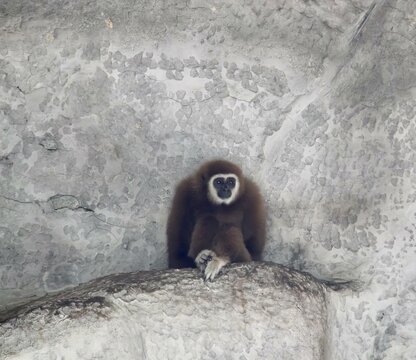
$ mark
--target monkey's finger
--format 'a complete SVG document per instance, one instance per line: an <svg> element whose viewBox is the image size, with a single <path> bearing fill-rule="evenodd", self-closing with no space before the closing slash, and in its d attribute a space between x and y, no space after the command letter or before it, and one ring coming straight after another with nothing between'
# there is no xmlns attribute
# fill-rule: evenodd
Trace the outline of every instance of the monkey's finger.
<svg viewBox="0 0 416 360"><path fill-rule="evenodd" d="M213 280L212 273L210 272L207 273L206 271L205 276L205 281L211 281Z"/></svg>
<svg viewBox="0 0 416 360"><path fill-rule="evenodd" d="M203 250L197 255L196 261L201 262L207 262L211 260L215 255L216 254L212 251L207 249Z"/></svg>
<svg viewBox="0 0 416 360"><path fill-rule="evenodd" d="M222 263L216 260L211 260L213 261L209 262L205 270L205 279L208 280L214 280L214 279L222 267Z"/></svg>
<svg viewBox="0 0 416 360"><path fill-rule="evenodd" d="M212 259L215 255L215 253L213 251L209 250L204 250L204 251L200 253L200 257L206 261L208 261Z"/></svg>
<svg viewBox="0 0 416 360"><path fill-rule="evenodd" d="M210 263L209 263L205 269L204 276L205 281L212 280L210 279L211 275L211 266L210 266L212 262Z"/></svg>
<svg viewBox="0 0 416 360"><path fill-rule="evenodd" d="M212 260L212 256L210 255L206 256L201 257L201 260L205 263L207 263Z"/></svg>
<svg viewBox="0 0 416 360"><path fill-rule="evenodd" d="M211 273L209 279L211 281L213 281L217 275L218 273L218 269L214 269Z"/></svg>

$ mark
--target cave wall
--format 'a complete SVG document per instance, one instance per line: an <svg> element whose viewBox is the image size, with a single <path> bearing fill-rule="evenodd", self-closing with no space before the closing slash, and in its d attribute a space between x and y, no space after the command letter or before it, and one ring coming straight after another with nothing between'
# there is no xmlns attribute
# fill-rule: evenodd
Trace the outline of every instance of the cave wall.
<svg viewBox="0 0 416 360"><path fill-rule="evenodd" d="M415 353L416 322L414 301L416 297L415 243L416 79L415 10L412 0L266 1L207 1L187 0L106 2L9 0L0 3L0 310L5 310L32 297L59 290L111 273L166 268L164 226L175 183L206 159L221 156L237 162L263 188L268 208L268 243L264 258L331 280L353 280L357 285L356 292L332 298L330 345L333 359L387 359L408 358Z"/></svg>

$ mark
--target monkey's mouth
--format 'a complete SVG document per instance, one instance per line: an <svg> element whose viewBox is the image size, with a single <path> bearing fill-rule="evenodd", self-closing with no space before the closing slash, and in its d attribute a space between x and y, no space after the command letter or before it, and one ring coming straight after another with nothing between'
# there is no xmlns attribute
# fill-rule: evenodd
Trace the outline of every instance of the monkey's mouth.
<svg viewBox="0 0 416 360"><path fill-rule="evenodd" d="M221 190L217 192L219 198L223 199L227 199L231 197L232 193L232 191L230 190Z"/></svg>

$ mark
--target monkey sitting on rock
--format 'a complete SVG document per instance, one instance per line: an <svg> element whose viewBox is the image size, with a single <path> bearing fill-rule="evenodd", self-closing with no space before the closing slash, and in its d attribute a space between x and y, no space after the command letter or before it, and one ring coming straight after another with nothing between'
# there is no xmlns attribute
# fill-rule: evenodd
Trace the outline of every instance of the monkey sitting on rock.
<svg viewBox="0 0 416 360"><path fill-rule="evenodd" d="M231 262L245 262L255 260L261 260L262 253L265 243L265 208L263 199L257 186L254 182L244 177L240 168L231 162L223 160L214 160L204 163L194 174L180 182L176 190L167 225L167 238L169 262L169 268L198 267L204 274L205 280L213 280L224 266Z"/></svg>

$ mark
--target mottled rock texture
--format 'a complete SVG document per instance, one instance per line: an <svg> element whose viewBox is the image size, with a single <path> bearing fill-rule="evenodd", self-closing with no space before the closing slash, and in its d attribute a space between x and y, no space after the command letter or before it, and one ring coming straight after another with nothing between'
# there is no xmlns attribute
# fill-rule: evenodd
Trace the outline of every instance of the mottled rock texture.
<svg viewBox="0 0 416 360"><path fill-rule="evenodd" d="M0 357L8 359L135 359L252 359L318 360L324 357L326 319L325 287L310 276L274 265L258 264L234 265L214 282L204 282L198 270L179 270L113 275L93 281L74 290L38 301L20 310L20 315L0 324L0 336L4 345L0 348Z"/></svg>
<svg viewBox="0 0 416 360"><path fill-rule="evenodd" d="M264 258L331 280L352 280L360 286L353 292L331 294L329 310L332 329L328 345L330 359L412 359L416 353L416 251L414 234L416 230L416 7L413 0L297 0L233 1L195 0L59 1L3 0L0 5L0 307L5 310L34 296L66 288L114 272L165 268L166 262L164 226L175 183L208 157L224 157L239 162L263 189L268 207L268 244Z"/></svg>

